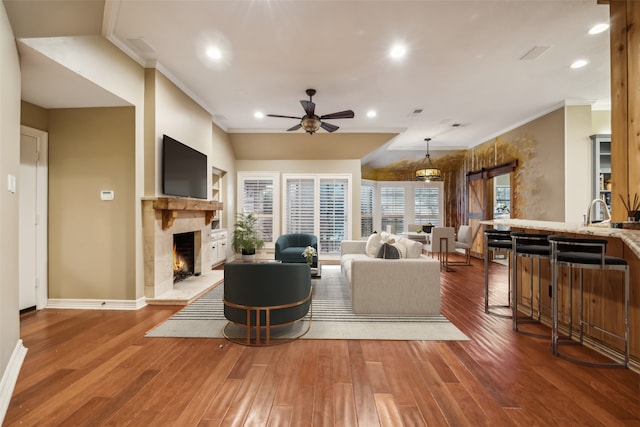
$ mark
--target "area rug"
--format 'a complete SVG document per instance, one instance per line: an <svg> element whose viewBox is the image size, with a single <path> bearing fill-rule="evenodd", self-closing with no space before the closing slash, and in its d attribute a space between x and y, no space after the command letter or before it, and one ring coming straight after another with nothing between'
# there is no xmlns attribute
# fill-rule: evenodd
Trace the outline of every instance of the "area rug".
<svg viewBox="0 0 640 427"><path fill-rule="evenodd" d="M341 274L339 266L323 266L322 278L313 280L312 316L308 316L302 321L291 327L294 331L283 331L284 335L300 330L304 330L309 326L307 322L311 322L310 329L303 339L348 339L371 340L447 340L465 341L469 338L443 316L409 316L377 315L356 315L351 312L351 304L348 286ZM146 337L223 338L222 331L227 322L224 317L222 299L223 283L194 302L148 333ZM271 335L277 337L277 331Z"/></svg>

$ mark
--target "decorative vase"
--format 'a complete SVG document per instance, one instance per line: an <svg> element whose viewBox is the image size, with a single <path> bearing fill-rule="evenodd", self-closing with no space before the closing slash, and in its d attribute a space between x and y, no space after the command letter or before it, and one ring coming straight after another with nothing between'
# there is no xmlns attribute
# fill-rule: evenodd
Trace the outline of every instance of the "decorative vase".
<svg viewBox="0 0 640 427"><path fill-rule="evenodd" d="M255 248L253 249L242 249L241 252L243 261L248 262L254 262L256 257L256 253Z"/></svg>

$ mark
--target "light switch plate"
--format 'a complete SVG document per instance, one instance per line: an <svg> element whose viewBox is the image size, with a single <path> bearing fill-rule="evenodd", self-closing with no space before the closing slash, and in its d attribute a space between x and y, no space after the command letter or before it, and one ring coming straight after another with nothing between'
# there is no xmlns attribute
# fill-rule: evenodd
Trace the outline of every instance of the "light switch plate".
<svg viewBox="0 0 640 427"><path fill-rule="evenodd" d="M101 190L100 195L101 200L106 201L110 201L114 199L114 191L112 190Z"/></svg>
<svg viewBox="0 0 640 427"><path fill-rule="evenodd" d="M16 177L13 175L9 174L8 177L8 181L7 183L9 192L14 193L16 192Z"/></svg>

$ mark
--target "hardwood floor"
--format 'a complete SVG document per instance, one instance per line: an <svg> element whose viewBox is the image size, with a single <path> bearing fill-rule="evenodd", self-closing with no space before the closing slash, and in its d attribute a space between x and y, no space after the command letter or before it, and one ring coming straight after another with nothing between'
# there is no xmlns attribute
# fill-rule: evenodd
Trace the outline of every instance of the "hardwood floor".
<svg viewBox="0 0 640 427"><path fill-rule="evenodd" d="M314 426L364 426L591 425L595 426L640 425L640 376L631 370L590 368L570 363L550 355L549 340L513 333L510 320L483 314L483 264L475 259L472 267L458 267L442 276L442 312L469 337L470 342L341 341L303 340L268 348L253 348L236 345L221 339L144 338L144 333L177 311L177 307L150 306L137 311L45 310L23 317L20 332L28 351L3 425L10 426L54 425L77 426L215 426L219 425ZM497 265L491 268L496 298L506 298L506 268Z"/></svg>

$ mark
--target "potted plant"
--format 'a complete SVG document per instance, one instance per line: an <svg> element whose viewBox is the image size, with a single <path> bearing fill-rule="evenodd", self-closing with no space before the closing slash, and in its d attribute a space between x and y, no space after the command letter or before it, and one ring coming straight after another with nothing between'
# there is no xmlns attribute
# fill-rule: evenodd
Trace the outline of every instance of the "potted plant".
<svg viewBox="0 0 640 427"><path fill-rule="evenodd" d="M232 241L232 245L234 252L243 254L243 259L250 260L254 258L257 249L261 249L264 245L264 241L259 236L259 231L257 228L257 216L253 213L239 213L234 227Z"/></svg>
<svg viewBox="0 0 640 427"><path fill-rule="evenodd" d="M431 233L432 231L433 226L431 222L428 223L423 225L422 226L422 231L426 233Z"/></svg>

